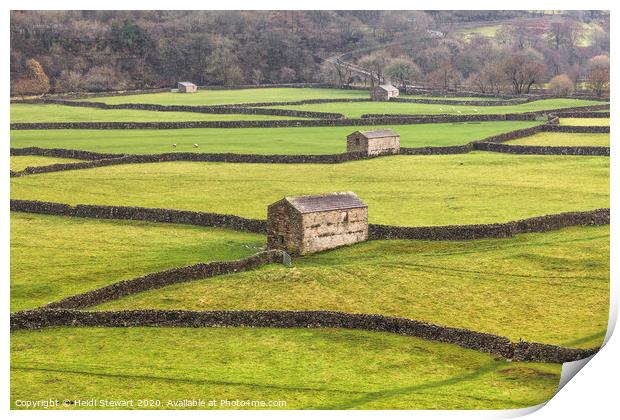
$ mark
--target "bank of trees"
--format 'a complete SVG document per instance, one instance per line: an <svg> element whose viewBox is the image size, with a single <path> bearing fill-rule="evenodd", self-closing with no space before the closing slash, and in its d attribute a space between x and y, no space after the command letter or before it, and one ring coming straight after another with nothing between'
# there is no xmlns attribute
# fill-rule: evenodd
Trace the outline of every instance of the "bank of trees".
<svg viewBox="0 0 620 420"><path fill-rule="evenodd" d="M189 80L202 85L219 85L310 82L327 82L341 85L388 80L402 87L407 84L418 83L446 90L470 89L486 93L506 92L527 93L535 86L542 86L558 75L565 75L574 83L603 95L609 88L609 25L607 15L572 12L562 16L529 18L528 12L492 13L391 11L258 11L252 12L198 11L15 11L11 13L11 88L13 94L26 95L49 92L98 91L173 86L178 80ZM510 24L502 25L494 37L467 34L462 25L482 21L497 24L497 19L511 18ZM322 59L348 51L365 51L345 58L367 69L373 77L364 77L357 72ZM583 25L586 20L598 29L585 34ZM523 25L513 19L523 17Z"/></svg>
<svg viewBox="0 0 620 420"><path fill-rule="evenodd" d="M372 70L377 80L390 80L395 84L403 86L408 79L408 84L448 91L468 90L483 93L495 93L528 94L535 88L546 88L558 94L572 94L577 88L586 89L597 95L605 95L609 90L609 32L608 21L603 20L585 30L585 24L570 16L557 16L536 20L513 21L500 27L494 38L476 35L464 36L463 31L454 31L445 36L434 37L409 49L395 51L388 49L382 53L381 67L388 70L382 72L377 70L377 52L359 58L358 64Z"/></svg>

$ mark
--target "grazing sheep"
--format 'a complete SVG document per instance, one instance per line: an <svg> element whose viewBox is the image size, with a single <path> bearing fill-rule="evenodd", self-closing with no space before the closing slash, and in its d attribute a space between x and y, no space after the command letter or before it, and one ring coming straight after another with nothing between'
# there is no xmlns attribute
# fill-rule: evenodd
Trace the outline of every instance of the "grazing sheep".
<svg viewBox="0 0 620 420"><path fill-rule="evenodd" d="M459 110L457 110L457 113L459 114L463 113Z"/></svg>
<svg viewBox="0 0 620 420"><path fill-rule="evenodd" d="M479 109L474 109L474 113L475 111L477 114L478 110Z"/></svg>
<svg viewBox="0 0 620 420"><path fill-rule="evenodd" d="M200 146L197 144L193 144L194 149L195 148L198 148Z"/></svg>
<svg viewBox="0 0 620 420"><path fill-rule="evenodd" d="M175 148L177 147L177 144L172 144L172 147Z"/></svg>

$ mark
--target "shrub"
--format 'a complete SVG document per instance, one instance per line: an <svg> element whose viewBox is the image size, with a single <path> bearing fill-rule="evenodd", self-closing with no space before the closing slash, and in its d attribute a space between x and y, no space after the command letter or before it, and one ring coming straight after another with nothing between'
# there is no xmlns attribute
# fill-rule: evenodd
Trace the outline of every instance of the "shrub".
<svg viewBox="0 0 620 420"><path fill-rule="evenodd" d="M575 88L574 83L571 79L567 74L561 74L553 77L549 82L549 88L557 95L564 96L568 96L573 93Z"/></svg>

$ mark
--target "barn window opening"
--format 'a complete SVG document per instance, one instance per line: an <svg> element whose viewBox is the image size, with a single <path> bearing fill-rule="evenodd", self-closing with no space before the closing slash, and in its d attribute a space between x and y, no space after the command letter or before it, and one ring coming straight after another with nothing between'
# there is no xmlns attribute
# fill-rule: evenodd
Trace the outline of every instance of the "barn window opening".
<svg viewBox="0 0 620 420"><path fill-rule="evenodd" d="M359 146L360 144L360 139L355 139L355 145Z"/></svg>
<svg viewBox="0 0 620 420"><path fill-rule="evenodd" d="M282 235L278 235L277 237L277 241L278 245L283 245L284 243L284 236Z"/></svg>
<svg viewBox="0 0 620 420"><path fill-rule="evenodd" d="M342 212L341 215L341 222L347 222L348 220L348 213L346 212Z"/></svg>

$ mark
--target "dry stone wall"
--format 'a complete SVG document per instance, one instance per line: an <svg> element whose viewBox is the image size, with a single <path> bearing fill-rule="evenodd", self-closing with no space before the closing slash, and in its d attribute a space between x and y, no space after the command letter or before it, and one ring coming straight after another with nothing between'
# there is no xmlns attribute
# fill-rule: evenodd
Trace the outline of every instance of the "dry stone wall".
<svg viewBox="0 0 620 420"><path fill-rule="evenodd" d="M606 225L610 223L610 208L604 208L589 211L569 212L535 217L504 223L419 227L411 227L369 224L368 238L375 240L405 239L428 240L461 240L491 238L504 238L523 233L551 231L571 226ZM178 210L120 206L84 205L71 206L67 204L50 202L11 199L10 204L11 211L78 217L129 220L141 220L155 222L174 223L226 228L235 230L259 233L267 233L267 224L266 220L249 219L232 215Z"/></svg>
<svg viewBox="0 0 620 420"><path fill-rule="evenodd" d="M601 146L544 146L522 145L505 144L499 143L481 142L474 144L474 150L503 153L530 155L566 155L589 156L610 156L610 148Z"/></svg>
<svg viewBox="0 0 620 420"><path fill-rule="evenodd" d="M43 308L52 309L56 308L71 309L77 309L93 306L134 294L175 284L222 275L252 270L267 264L283 262L284 252L277 250L267 250L248 257L231 261L223 261L204 263L152 273L134 279L122 281L84 293L76 295L48 304Z"/></svg>
<svg viewBox="0 0 620 420"><path fill-rule="evenodd" d="M610 126L572 126L550 125L545 125L542 127L542 131L547 132L573 133L610 133Z"/></svg>
<svg viewBox="0 0 620 420"><path fill-rule="evenodd" d="M11 331L52 327L195 327L244 327L267 328L340 328L392 333L452 344L462 347L492 354L502 358L520 361L555 363L562 363L586 358L597 352L598 348L584 349L576 349L538 343L523 342L513 343L506 337L428 323L402 318L373 315L323 311L198 311L164 310L98 311L91 312L66 309L48 309L12 313L11 318Z"/></svg>
<svg viewBox="0 0 620 420"><path fill-rule="evenodd" d="M49 202L11 199L10 206L11 211L87 218L129 220L138 220L156 222L184 224L222 228L259 233L264 233L266 229L266 221L244 218L239 216L213 213L178 210L121 206L85 205L72 206L67 204Z"/></svg>

